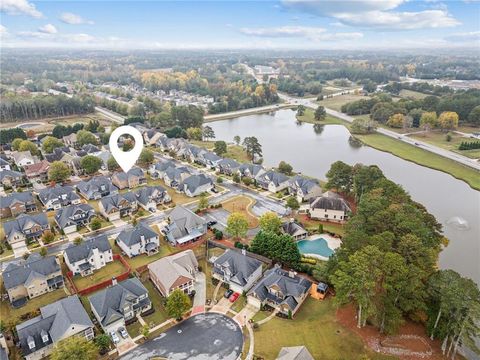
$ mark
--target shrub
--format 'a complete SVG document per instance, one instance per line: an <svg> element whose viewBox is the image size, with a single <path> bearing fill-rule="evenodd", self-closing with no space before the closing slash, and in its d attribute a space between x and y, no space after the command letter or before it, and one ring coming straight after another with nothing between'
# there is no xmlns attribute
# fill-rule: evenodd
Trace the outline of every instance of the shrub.
<svg viewBox="0 0 480 360"><path fill-rule="evenodd" d="M217 177L216 183L217 182L219 184L223 183L223 178L221 177Z"/></svg>
<svg viewBox="0 0 480 360"><path fill-rule="evenodd" d="M214 233L216 241L217 240L221 240L223 237L223 232L219 230L215 230Z"/></svg>

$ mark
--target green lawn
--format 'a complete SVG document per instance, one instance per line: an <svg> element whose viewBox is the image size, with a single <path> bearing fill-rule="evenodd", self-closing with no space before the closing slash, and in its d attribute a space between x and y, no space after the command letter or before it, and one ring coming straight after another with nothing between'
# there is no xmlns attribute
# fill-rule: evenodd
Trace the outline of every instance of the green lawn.
<svg viewBox="0 0 480 360"><path fill-rule="evenodd" d="M93 285L118 276L125 272L127 270L124 266L120 261L113 261L101 269L88 276L82 277L78 275L73 278L74 283L78 290L81 290Z"/></svg>
<svg viewBox="0 0 480 360"><path fill-rule="evenodd" d="M169 317L166 311L162 301L163 299L161 295L158 291L154 286L152 282L148 280L142 282L149 292L149 296L155 310L153 314L143 317L146 323L151 327L162 323L168 319Z"/></svg>
<svg viewBox="0 0 480 360"><path fill-rule="evenodd" d="M238 313L239 312L244 308L247 303L247 297L245 296L240 296L234 303L231 308L232 309Z"/></svg>
<svg viewBox="0 0 480 360"><path fill-rule="evenodd" d="M411 90L406 89L402 89L399 94L401 98L411 98L415 100L423 99L430 95L419 92Z"/></svg>
<svg viewBox="0 0 480 360"><path fill-rule="evenodd" d="M346 359L363 359L367 357L373 360L393 359L395 358L374 353L365 347L360 337L353 333L336 322L335 311L332 300L320 301L308 298L292 320L282 319L276 317L254 330L255 342L255 355L268 359L275 359L282 347L305 345L315 359L329 360Z"/></svg>
<svg viewBox="0 0 480 360"><path fill-rule="evenodd" d="M340 111L342 105L343 105L350 102L356 101L362 99L368 99L369 97L367 96L351 94L346 94L344 95L336 96L331 98L327 98L321 101L316 102L318 103L318 104L328 108L330 108L337 111Z"/></svg>
<svg viewBox="0 0 480 360"><path fill-rule="evenodd" d="M231 158L240 162L249 162L250 160L247 154L241 145L227 144L227 153L221 155L226 158ZM209 150L213 150L215 141L202 141L190 140L190 144L191 143L197 146L205 148ZM231 140L233 142L233 135Z"/></svg>
<svg viewBox="0 0 480 360"><path fill-rule="evenodd" d="M458 148L462 142L469 142L474 140L470 138L466 138L460 135L450 132L448 133L452 139L449 141L446 140L447 133L443 132L439 131L431 131L427 133L417 134L409 136L411 137L434 145L457 153L465 156L470 157L475 159L480 158L480 149L476 149L472 150L464 151L459 150Z"/></svg>

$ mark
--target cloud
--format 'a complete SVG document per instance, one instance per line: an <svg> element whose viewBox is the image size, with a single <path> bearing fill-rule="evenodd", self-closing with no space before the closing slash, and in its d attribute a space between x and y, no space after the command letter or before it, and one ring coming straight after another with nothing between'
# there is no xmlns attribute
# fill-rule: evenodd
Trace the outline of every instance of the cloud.
<svg viewBox="0 0 480 360"><path fill-rule="evenodd" d="M456 33L446 36L444 39L448 41L461 42L468 42L472 41L475 42L479 42L480 40L480 31L474 31L470 32Z"/></svg>
<svg viewBox="0 0 480 360"><path fill-rule="evenodd" d="M1 11L10 15L27 15L35 18L39 18L43 17L42 13L37 10L34 4L30 3L26 0L0 0L0 11Z"/></svg>
<svg viewBox="0 0 480 360"><path fill-rule="evenodd" d="M315 41L352 40L362 38L363 34L358 32L340 33L328 33L325 28L300 26L281 26L283 27L261 28L244 28L240 29L240 32L246 35L261 37L277 38L298 37L303 37Z"/></svg>
<svg viewBox="0 0 480 360"><path fill-rule="evenodd" d="M92 25L94 22L83 18L80 16L73 13L66 12L61 14L60 19L62 22L73 25L88 24Z"/></svg>
<svg viewBox="0 0 480 360"><path fill-rule="evenodd" d="M26 31L18 32L17 34L23 41L42 40L48 41L48 43L54 44L58 44L62 45L71 43L82 44L86 44L94 42L97 40L95 37L88 34L83 33L65 34L59 34L56 32L41 31L46 29L39 28L39 31Z"/></svg>
<svg viewBox="0 0 480 360"><path fill-rule="evenodd" d="M433 9L415 12L405 12L391 11L406 1L404 0L353 0L337 1L331 0L319 1L297 0L283 0L283 5L287 8L321 16L333 17L345 25L388 30L407 30L429 28L437 28L458 26L460 22L449 14L445 7L438 9Z"/></svg>
<svg viewBox="0 0 480 360"><path fill-rule="evenodd" d="M39 32L49 34L56 34L58 32L55 26L51 24L46 24L38 29Z"/></svg>

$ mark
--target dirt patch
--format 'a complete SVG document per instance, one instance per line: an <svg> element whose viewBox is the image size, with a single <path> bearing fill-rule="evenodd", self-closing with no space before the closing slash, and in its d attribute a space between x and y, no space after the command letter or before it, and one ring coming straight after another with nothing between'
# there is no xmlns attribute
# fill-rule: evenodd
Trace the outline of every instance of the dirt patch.
<svg viewBox="0 0 480 360"><path fill-rule="evenodd" d="M400 359L405 360L423 359L434 360L445 359L441 351L441 345L439 341L433 341L425 334L425 330L422 324L415 323L411 321L406 321L397 334L392 336L382 335L372 326L366 326L362 329L357 328L356 317L356 311L352 305L348 305L337 310L336 316L339 323L353 331L361 337L366 345L374 351L379 353L396 356ZM461 359L458 355L456 358Z"/></svg>

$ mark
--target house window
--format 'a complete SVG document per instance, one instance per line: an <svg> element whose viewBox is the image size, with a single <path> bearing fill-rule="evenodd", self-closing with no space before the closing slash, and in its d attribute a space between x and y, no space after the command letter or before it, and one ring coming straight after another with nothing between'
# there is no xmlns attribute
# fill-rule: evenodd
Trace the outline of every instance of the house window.
<svg viewBox="0 0 480 360"><path fill-rule="evenodd" d="M45 344L46 343L49 341L48 335L46 334L42 336L42 340Z"/></svg>
<svg viewBox="0 0 480 360"><path fill-rule="evenodd" d="M35 342L33 341L29 341L28 344L29 349L32 350L35 348Z"/></svg>

